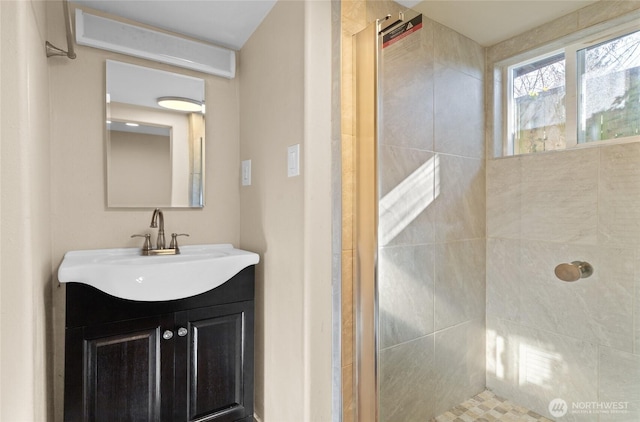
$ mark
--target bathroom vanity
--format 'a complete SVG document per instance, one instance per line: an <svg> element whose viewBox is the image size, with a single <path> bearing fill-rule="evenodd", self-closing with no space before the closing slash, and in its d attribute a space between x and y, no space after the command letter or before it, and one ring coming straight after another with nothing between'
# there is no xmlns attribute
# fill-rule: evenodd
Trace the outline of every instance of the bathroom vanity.
<svg viewBox="0 0 640 422"><path fill-rule="evenodd" d="M253 421L254 265L249 265L217 287L199 294L174 300L144 301L119 298L84 283L66 282L65 395L65 421L217 421ZM178 286L185 281L175 279Z"/></svg>

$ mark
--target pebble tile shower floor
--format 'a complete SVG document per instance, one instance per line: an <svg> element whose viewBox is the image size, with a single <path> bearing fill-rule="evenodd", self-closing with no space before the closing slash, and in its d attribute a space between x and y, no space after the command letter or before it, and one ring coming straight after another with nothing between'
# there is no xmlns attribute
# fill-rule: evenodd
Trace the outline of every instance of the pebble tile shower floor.
<svg viewBox="0 0 640 422"><path fill-rule="evenodd" d="M481 393L473 397L453 408L443 414L434 418L429 422L492 422L496 421L513 422L553 422L553 421L523 407L515 404L494 394L493 392L486 390Z"/></svg>

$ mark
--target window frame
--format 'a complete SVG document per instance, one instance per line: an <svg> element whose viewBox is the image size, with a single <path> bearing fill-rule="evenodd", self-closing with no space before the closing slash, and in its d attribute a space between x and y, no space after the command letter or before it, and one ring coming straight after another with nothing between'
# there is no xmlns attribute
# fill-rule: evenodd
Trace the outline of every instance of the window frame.
<svg viewBox="0 0 640 422"><path fill-rule="evenodd" d="M512 72L514 68L520 67L564 52L565 66L565 148L561 150L553 150L545 152L563 151L572 149L624 143L640 142L640 135L588 142L578 143L579 117L578 101L579 81L578 73L579 69L578 56L578 51L613 40L640 30L640 22L633 21L624 24L616 25L593 34L588 34L559 47L557 43L544 47L535 49L496 63L495 68L500 74L500 79L494 82L495 89L501 91L499 108L502 122L502 156L513 156L535 154L540 154L516 151L513 109L514 105Z"/></svg>

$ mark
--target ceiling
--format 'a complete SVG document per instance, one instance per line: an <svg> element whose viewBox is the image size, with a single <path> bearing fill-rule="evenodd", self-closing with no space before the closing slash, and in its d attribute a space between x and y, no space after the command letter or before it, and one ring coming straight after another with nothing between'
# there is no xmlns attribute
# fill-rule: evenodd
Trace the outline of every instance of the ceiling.
<svg viewBox="0 0 640 422"><path fill-rule="evenodd" d="M74 3L106 12L118 16L236 50L241 48L272 8L277 0L70 0ZM404 6L411 7L432 19L447 26L485 46L492 45L595 2L597 0L566 0L562 1L540 0L399 0Z"/></svg>
<svg viewBox="0 0 640 422"><path fill-rule="evenodd" d="M158 98L163 96L187 98L201 103L205 102L205 80L185 75L163 71L116 61L107 60L106 67L106 91L109 96L109 100L113 102L135 105L141 107L162 109L157 103Z"/></svg>
<svg viewBox="0 0 640 422"><path fill-rule="evenodd" d="M538 0L425 0L421 1L409 0L400 0L399 3L412 8L426 16L474 40L485 47L493 45L596 2L598 0L566 0L562 1Z"/></svg>

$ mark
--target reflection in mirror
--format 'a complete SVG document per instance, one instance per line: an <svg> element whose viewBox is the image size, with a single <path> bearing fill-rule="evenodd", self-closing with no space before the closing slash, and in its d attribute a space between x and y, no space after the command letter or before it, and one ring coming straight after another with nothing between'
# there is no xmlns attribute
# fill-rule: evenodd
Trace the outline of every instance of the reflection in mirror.
<svg viewBox="0 0 640 422"><path fill-rule="evenodd" d="M108 60L106 66L106 102L107 202L108 207L202 207L204 203L204 145L205 133L204 80L183 75ZM181 106L179 101L170 101L172 109L161 107L157 102L167 97L185 100L186 109L173 109Z"/></svg>

